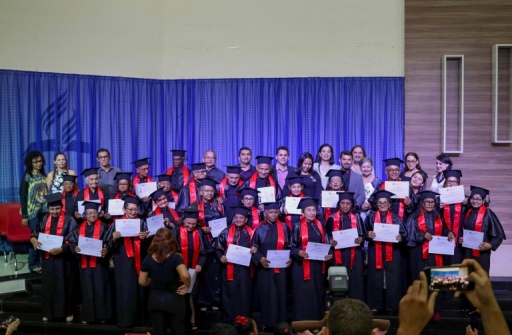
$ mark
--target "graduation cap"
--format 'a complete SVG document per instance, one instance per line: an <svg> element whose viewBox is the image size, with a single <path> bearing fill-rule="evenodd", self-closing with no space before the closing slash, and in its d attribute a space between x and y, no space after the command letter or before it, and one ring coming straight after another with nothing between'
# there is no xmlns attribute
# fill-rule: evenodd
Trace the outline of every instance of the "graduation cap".
<svg viewBox="0 0 512 335"><path fill-rule="evenodd" d="M344 172L342 170L338 169L330 169L326 174L326 175L329 179L333 177L338 177L343 178Z"/></svg>
<svg viewBox="0 0 512 335"><path fill-rule="evenodd" d="M232 209L233 216L237 214L244 215L242 216L248 217L251 213L249 209L245 207L234 207L230 208Z"/></svg>
<svg viewBox="0 0 512 335"><path fill-rule="evenodd" d="M48 194L44 196L47 202L47 206L62 206L62 201L63 197L62 193L58 192L59 193Z"/></svg>
<svg viewBox="0 0 512 335"><path fill-rule="evenodd" d="M239 190L240 194L240 198L242 198L247 195L251 196L255 199L257 199L258 195L258 191L256 189L248 187L244 187L240 189Z"/></svg>
<svg viewBox="0 0 512 335"><path fill-rule="evenodd" d="M274 157L266 156L256 156L257 164L266 164L271 165L273 158Z"/></svg>
<svg viewBox="0 0 512 335"><path fill-rule="evenodd" d="M356 194L353 192L338 192L338 202L342 200L343 200L347 199L352 201L353 203L355 200L354 195Z"/></svg>
<svg viewBox="0 0 512 335"><path fill-rule="evenodd" d="M403 160L399 158L395 157L396 158L390 158L383 160L385 162L386 166L400 166L403 162Z"/></svg>
<svg viewBox="0 0 512 335"><path fill-rule="evenodd" d="M126 180L130 181L131 180L132 172L117 172L114 178L114 180L118 181L122 180Z"/></svg>
<svg viewBox="0 0 512 335"><path fill-rule="evenodd" d="M138 206L140 203L139 199L135 197L131 196L125 196L124 200L125 204L130 203L130 204L134 204Z"/></svg>
<svg viewBox="0 0 512 335"><path fill-rule="evenodd" d="M166 181L171 182L172 180L172 176L167 174L160 174L162 175L157 175L158 180L159 182Z"/></svg>
<svg viewBox="0 0 512 335"><path fill-rule="evenodd" d="M303 177L300 175L293 173L288 173L288 174L286 178L287 185L300 184L304 185L303 181Z"/></svg>
<svg viewBox="0 0 512 335"><path fill-rule="evenodd" d="M100 203L91 201L83 201L84 211L91 209L98 211L98 210L101 205Z"/></svg>
<svg viewBox="0 0 512 335"><path fill-rule="evenodd" d="M238 165L233 165L229 166L226 166L226 172L230 174L240 174L241 172L241 167Z"/></svg>
<svg viewBox="0 0 512 335"><path fill-rule="evenodd" d="M163 192L163 187L158 189L149 195L149 196L152 200L156 202L159 198L166 195L164 191Z"/></svg>
<svg viewBox="0 0 512 335"><path fill-rule="evenodd" d="M92 175L98 175L98 168L87 168L82 171L81 175L85 177L88 177Z"/></svg>
<svg viewBox="0 0 512 335"><path fill-rule="evenodd" d="M149 159L147 156L146 158L142 158L132 162L132 164L135 164L135 167L138 168L143 167L141 166L149 165Z"/></svg>
<svg viewBox="0 0 512 335"><path fill-rule="evenodd" d="M317 204L316 201L311 197L303 197L299 202L298 207L302 210L310 206L315 206L316 208Z"/></svg>
<svg viewBox="0 0 512 335"><path fill-rule="evenodd" d="M77 176L73 175L65 174L67 175L63 175L62 180L63 178L63 182L68 181L75 183L77 178Z"/></svg>
<svg viewBox="0 0 512 335"><path fill-rule="evenodd" d="M420 200L430 199L434 199L440 194L435 192L426 190L427 191L422 191L418 193L420 196Z"/></svg>
<svg viewBox="0 0 512 335"><path fill-rule="evenodd" d="M201 162L202 163L193 163L192 166L192 171L203 170L207 169L206 168L206 167L205 163Z"/></svg>
<svg viewBox="0 0 512 335"><path fill-rule="evenodd" d="M207 178L202 179L200 183L200 187L205 186L210 186L215 189L216 189L216 185L219 183L217 181L209 177L205 177Z"/></svg>
<svg viewBox="0 0 512 335"><path fill-rule="evenodd" d="M387 199L391 199L391 197L395 195L395 194L386 190L380 190L376 192L375 192L374 196L375 200L381 199L383 198Z"/></svg>
<svg viewBox="0 0 512 335"><path fill-rule="evenodd" d="M178 149L171 149L171 152L173 153L173 157L174 156L184 157L185 155L186 150Z"/></svg>
<svg viewBox="0 0 512 335"><path fill-rule="evenodd" d="M446 179L450 177L457 177L455 178L460 179L462 177L462 173L461 170L446 170L444 171L443 172L444 178Z"/></svg>
<svg viewBox="0 0 512 335"><path fill-rule="evenodd" d="M470 188L470 192L471 192L470 196L471 198L474 194L478 194L481 195L481 196L484 200L488 194L489 196L490 191L484 188L476 186L471 185Z"/></svg>
<svg viewBox="0 0 512 335"><path fill-rule="evenodd" d="M262 204L264 205L264 210L267 211L265 210L270 210L274 209L279 210L280 207L279 204L280 203L274 202L270 203L266 203Z"/></svg>
<svg viewBox="0 0 512 335"><path fill-rule="evenodd" d="M192 218L197 219L199 215L199 211L197 208L193 207L187 207L189 208L185 208L182 212L183 212L183 218Z"/></svg>

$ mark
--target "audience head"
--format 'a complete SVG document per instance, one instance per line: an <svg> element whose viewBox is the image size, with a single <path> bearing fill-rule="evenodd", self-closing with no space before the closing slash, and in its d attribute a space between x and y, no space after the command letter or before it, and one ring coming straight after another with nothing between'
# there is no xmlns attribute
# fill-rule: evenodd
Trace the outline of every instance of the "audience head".
<svg viewBox="0 0 512 335"><path fill-rule="evenodd" d="M206 150L203 156L203 161L205 164L207 169L210 169L214 167L216 163L216 153L212 150Z"/></svg>
<svg viewBox="0 0 512 335"><path fill-rule="evenodd" d="M297 165L297 171L296 169L297 174L306 173L312 174L311 173L311 172L313 164L313 158L312 154L308 152L305 152L300 155Z"/></svg>
<svg viewBox="0 0 512 335"><path fill-rule="evenodd" d="M237 316L234 321L233 325L237 331L239 335L258 335L258 332L256 323L252 318L244 316Z"/></svg>
<svg viewBox="0 0 512 335"><path fill-rule="evenodd" d="M322 333L328 335L371 335L373 328L373 318L372 313L368 306L360 300L352 299L342 299L335 302L332 306L328 317L326 327L322 328Z"/></svg>
<svg viewBox="0 0 512 335"><path fill-rule="evenodd" d="M321 163L323 161L328 161L330 166L334 164L334 157L333 152L334 152L332 147L330 144L324 143L326 144L322 144L318 150L315 160L315 162Z"/></svg>
<svg viewBox="0 0 512 335"><path fill-rule="evenodd" d="M366 151L362 145L356 145L352 147L351 151L353 158L353 160L355 164L359 164L361 160L362 159L366 157L367 157Z"/></svg>
<svg viewBox="0 0 512 335"><path fill-rule="evenodd" d="M369 157L363 157L359 162L359 163L363 176L368 176L372 174L373 168L373 162L371 158Z"/></svg>
<svg viewBox="0 0 512 335"><path fill-rule="evenodd" d="M67 158L64 152L57 152L54 156L54 160L55 170L57 170L57 168L62 170L66 170L68 169L67 162Z"/></svg>
<svg viewBox="0 0 512 335"><path fill-rule="evenodd" d="M98 163L103 167L108 167L110 160L110 153L108 149L104 148L100 148L99 150L98 148L96 155Z"/></svg>
<svg viewBox="0 0 512 335"><path fill-rule="evenodd" d="M245 146L239 149L238 155L240 163L244 165L245 166L249 164L250 164L252 157L252 151L249 147L245 147Z"/></svg>
<svg viewBox="0 0 512 335"><path fill-rule="evenodd" d="M417 170L422 170L420 163L420 160L418 154L414 152L409 152L405 155L404 160L405 158L404 172Z"/></svg>
<svg viewBox="0 0 512 335"><path fill-rule="evenodd" d="M288 147L284 146L279 146L276 151L276 156L275 156L277 163L281 164L282 165L286 165L289 159L289 151Z"/></svg>
<svg viewBox="0 0 512 335"><path fill-rule="evenodd" d="M45 163L45 159L42 153L38 151L34 150L35 151L30 151L25 157L24 161L25 169L25 173L26 173L32 176L32 171L34 170L38 170L44 177L46 174L44 169Z"/></svg>
<svg viewBox="0 0 512 335"><path fill-rule="evenodd" d="M339 159L340 165L341 165L343 170L348 170L351 168L353 161L353 157L352 152L347 150L343 150L340 154Z"/></svg>

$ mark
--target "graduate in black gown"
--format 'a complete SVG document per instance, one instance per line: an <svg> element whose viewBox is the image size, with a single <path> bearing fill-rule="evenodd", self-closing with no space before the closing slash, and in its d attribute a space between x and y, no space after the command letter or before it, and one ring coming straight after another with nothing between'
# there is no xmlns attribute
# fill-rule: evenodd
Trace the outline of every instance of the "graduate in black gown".
<svg viewBox="0 0 512 335"><path fill-rule="evenodd" d="M255 267L256 273L255 280L261 315L260 322L262 326L273 326L279 322L286 321L288 312L287 301L287 268L272 268L270 263L267 259L267 254L276 250L284 250L289 248L289 236L290 232L285 224L278 220L279 208L279 203L266 203L264 206L264 215L265 219L255 230L252 241L252 261ZM288 260L287 266L291 266L291 259Z"/></svg>
<svg viewBox="0 0 512 335"><path fill-rule="evenodd" d="M137 192L137 185L140 183L148 183L153 182L153 180L149 173L150 169L149 158L141 158L131 163L135 165L136 170L136 174L132 181L133 189ZM151 200L148 196L140 197L141 205L144 209L145 214L151 210L151 204L152 206Z"/></svg>
<svg viewBox="0 0 512 335"><path fill-rule="evenodd" d="M333 253L333 258L331 262L331 266L342 266L346 267L349 279L348 283L349 297L355 299L365 301L364 268L364 262L363 245L365 233L364 230L364 224L359 214L355 213L355 201L353 192L339 192L339 210L330 216L326 223L326 230L330 243L335 249ZM357 229L357 238L352 242L357 245L336 250L337 242L333 237L333 232L339 231L349 229Z"/></svg>
<svg viewBox="0 0 512 335"><path fill-rule="evenodd" d="M369 201L375 203L376 201L375 197L375 193L381 190L385 190L386 181L392 182L396 182L401 181L400 176L400 165L404 162L399 158L389 158L384 160L386 167L385 171L388 179L384 181L376 187L374 193L370 196ZM402 221L406 221L406 214L407 216L405 201L404 199L390 199L391 206L390 209L393 213L399 217Z"/></svg>
<svg viewBox="0 0 512 335"><path fill-rule="evenodd" d="M95 200L100 202L101 206L99 215L100 219L106 222L110 219L110 215L108 212L108 200L111 198L107 190L104 190L99 187L99 177L97 168L87 168L81 173L85 178L87 185L84 189L79 192L76 198L75 206L74 211L74 218L80 223L84 219L82 215L84 213L79 213L78 203L81 201L90 201Z"/></svg>
<svg viewBox="0 0 512 335"><path fill-rule="evenodd" d="M240 166L236 165L231 166L227 166L226 177L222 179L218 187L218 199L224 207L226 217L231 218L233 214L230 209L240 205L240 195L239 188L244 184L240 176L241 170Z"/></svg>
<svg viewBox="0 0 512 335"><path fill-rule="evenodd" d="M178 200L180 191L186 185L190 178L191 172L184 163L185 163L185 154L186 150L178 149L172 149L173 166L169 168L166 172L167 175L170 175L171 181L171 192L175 202L179 201Z"/></svg>
<svg viewBox="0 0 512 335"><path fill-rule="evenodd" d="M233 224L220 233L215 243L215 248L217 256L222 264L222 320L225 322L232 322L237 315L250 315L251 310L251 290L252 286L250 265L248 266L230 263L226 255L230 245L235 245L250 248L253 231L247 224L249 212L246 208L240 207L234 209Z"/></svg>
<svg viewBox="0 0 512 335"><path fill-rule="evenodd" d="M116 224L117 220L110 226L109 233L110 238L108 247L112 252L114 266L117 324L120 327L130 327L138 320L139 315L144 315L140 309L143 292L137 281L138 275L140 273L141 255L141 249L145 248L144 243L149 234L146 223L143 219L138 218L138 199L126 196L124 206L124 214L121 220L127 219L131 219L135 220L140 232L137 236L123 236L121 232L116 229Z"/></svg>
<svg viewBox="0 0 512 335"><path fill-rule="evenodd" d="M43 252L42 259L42 307L43 321L65 318L67 322L73 321L73 308L72 304L75 273L75 267L76 263L70 245L74 243L73 234L77 227L75 220L70 216L66 215L63 209L62 202L63 197L61 193L56 193L45 196L48 206L48 213L43 218L40 223L36 228L30 239L34 248L44 248L44 239L41 238L40 234L63 236L62 246Z"/></svg>
<svg viewBox="0 0 512 335"><path fill-rule="evenodd" d="M240 194L241 206L246 208L250 212L248 219L247 225L253 229L253 230L257 228L262 220L259 209L255 204L257 203L258 199L258 190L245 186L240 189ZM231 220L228 224L231 224Z"/></svg>
<svg viewBox="0 0 512 335"><path fill-rule="evenodd" d="M76 186L76 182L77 176L67 174L62 177L63 179L63 192L62 190L63 197L62 202L65 213L67 215L74 217L74 208L76 200L78 193Z"/></svg>
<svg viewBox="0 0 512 335"><path fill-rule="evenodd" d="M503 228L498 218L492 210L487 207L489 202L488 200L489 190L475 186L470 187L471 193L469 198L470 206L465 215L463 228L468 231L483 232L483 242L480 243L477 249L464 248L466 258L474 258L489 274L490 266L491 252L496 250L506 238ZM458 239L461 244L464 242L464 235Z"/></svg>
<svg viewBox="0 0 512 335"><path fill-rule="evenodd" d="M99 203L85 201L84 204L86 220L74 231L73 238L77 243L73 246L78 258L80 281L82 296L82 321L84 324L111 319L112 313L111 290L109 268L109 262L110 258L107 253L108 230L108 226L98 218ZM102 241L101 257L85 255L80 254L81 250L78 246L78 240L84 238L89 238Z"/></svg>
<svg viewBox="0 0 512 335"><path fill-rule="evenodd" d="M304 179L307 178L299 175L292 171L287 174L286 181L287 184L286 191L287 192L283 191L283 197L281 201L281 206L280 210L281 214L281 220L286 223L287 227L291 231L294 225L300 224L301 214L297 214L289 213L286 207L286 197L298 198L302 198L306 197L305 193L303 192L304 188Z"/></svg>
<svg viewBox="0 0 512 335"><path fill-rule="evenodd" d="M394 314L398 311L399 302L402 296L402 265L400 245L406 243L407 236L405 226L401 219L395 214L391 212L391 198L394 194L386 190L382 190L374 193L374 197L378 210L370 212L365 221L365 225L366 237L368 241L368 258L366 295L367 303L373 311L385 310L389 313ZM396 236L396 243L374 241L377 236L374 230L374 223L399 225L398 232Z"/></svg>
<svg viewBox="0 0 512 335"><path fill-rule="evenodd" d="M271 174L272 168L271 163L274 157L266 156L256 156L257 161L256 172L248 179L244 182L244 187L248 187L254 189L266 187L273 187L274 189L275 200L279 201L281 197L281 191L279 185L277 181ZM263 205L260 206L258 199L255 204L260 210L263 210Z"/></svg>
<svg viewBox="0 0 512 335"><path fill-rule="evenodd" d="M164 215L163 216L164 225L170 229L172 229L179 224L180 218L177 212L173 209L169 207L168 200L167 196L163 188L159 188L150 195L150 197L157 207L150 213L149 217L160 215ZM147 241L148 245L152 241ZM145 258L145 255L142 256Z"/></svg>
<svg viewBox="0 0 512 335"><path fill-rule="evenodd" d="M169 203L175 203L175 199L172 190L171 185L171 181L172 179L170 175L164 174L160 174L162 175L157 175L157 189L163 188L162 189L166 196L168 204Z"/></svg>
<svg viewBox="0 0 512 335"><path fill-rule="evenodd" d="M311 260L306 252L307 242L329 244L328 238L320 221L316 219L317 211L317 203L311 198L301 198L299 205L303 215L299 225L294 226L292 232L290 242L292 265L291 271L292 279L293 311L293 321L308 320L321 320L325 311L325 300L324 296L326 277L326 262L333 258L331 254L326 254L323 260Z"/></svg>
<svg viewBox="0 0 512 335"><path fill-rule="evenodd" d="M346 192L348 191L348 186L344 182L344 171L337 169L332 169L327 171L326 175L328 178L327 191ZM323 207L324 215L324 219L327 220L334 212L338 210L338 206L331 207Z"/></svg>
<svg viewBox="0 0 512 335"><path fill-rule="evenodd" d="M186 184L180 191L178 197L178 201L176 202L175 209L179 212L184 209L190 206L190 204L197 202L199 199L199 187L201 183L201 180L207 176L207 172L205 163L193 163L192 166L192 177L188 180Z"/></svg>

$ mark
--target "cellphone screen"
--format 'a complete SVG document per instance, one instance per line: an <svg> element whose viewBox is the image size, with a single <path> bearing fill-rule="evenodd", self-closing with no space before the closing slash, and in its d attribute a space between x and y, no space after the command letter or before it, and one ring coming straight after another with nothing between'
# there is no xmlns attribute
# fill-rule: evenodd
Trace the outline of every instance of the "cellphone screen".
<svg viewBox="0 0 512 335"><path fill-rule="evenodd" d="M430 268L429 281L429 290L434 291L463 291L473 289L474 283L468 281L467 278L470 271L468 267L434 267Z"/></svg>

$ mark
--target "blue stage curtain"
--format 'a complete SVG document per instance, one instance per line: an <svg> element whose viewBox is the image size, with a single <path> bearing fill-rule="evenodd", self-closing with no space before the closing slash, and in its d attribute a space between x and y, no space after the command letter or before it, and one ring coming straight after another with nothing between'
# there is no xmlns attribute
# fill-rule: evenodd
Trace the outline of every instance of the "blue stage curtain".
<svg viewBox="0 0 512 335"><path fill-rule="evenodd" d="M58 151L64 151L68 156L69 167L79 172L88 167L97 167L96 150L101 147L109 148L112 155L111 163L125 171L135 171L130 161L150 156L150 172L153 176L164 172L173 163L169 149L187 149L187 165L201 161L204 150L213 149L218 154L217 166L224 170L224 166L238 163L238 150L242 145L252 148L253 158L258 155L274 156L277 146L286 145L290 150L290 164L296 166L300 153L308 151L314 155L323 142L334 146L336 162L340 150L349 149L356 144L362 144L375 163L376 175L383 176L383 158L403 156L404 126L404 77L296 78L229 79L160 80L0 70L0 109L3 120L0 124L1 184L0 202L19 201L18 189L23 173L23 157L30 150L42 150L47 162L46 171L53 169L53 155Z"/></svg>

